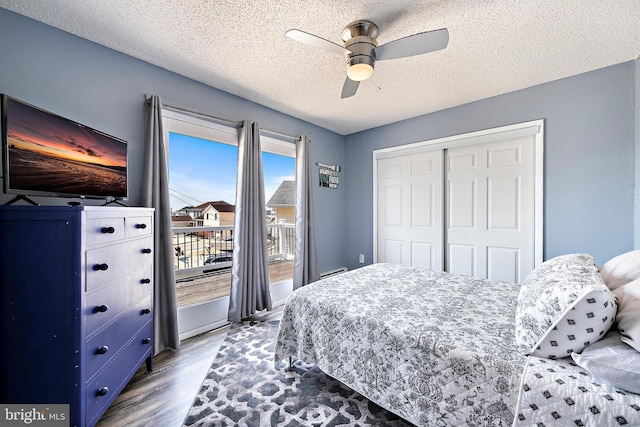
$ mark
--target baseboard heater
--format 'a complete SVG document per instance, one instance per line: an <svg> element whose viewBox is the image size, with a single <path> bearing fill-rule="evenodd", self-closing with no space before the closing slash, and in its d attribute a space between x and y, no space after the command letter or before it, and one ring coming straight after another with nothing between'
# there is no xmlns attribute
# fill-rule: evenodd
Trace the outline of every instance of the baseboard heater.
<svg viewBox="0 0 640 427"><path fill-rule="evenodd" d="M336 269L325 272L320 274L320 279L324 279L325 278L343 273L349 270L345 267L341 267L341 268Z"/></svg>

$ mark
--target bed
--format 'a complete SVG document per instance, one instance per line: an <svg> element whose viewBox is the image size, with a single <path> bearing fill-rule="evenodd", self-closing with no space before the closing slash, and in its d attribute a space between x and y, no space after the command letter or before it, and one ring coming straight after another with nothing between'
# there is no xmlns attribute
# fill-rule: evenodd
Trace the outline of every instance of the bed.
<svg viewBox="0 0 640 427"><path fill-rule="evenodd" d="M627 345L616 326L617 296L605 283L592 258L585 254L571 254L542 263L521 285L480 279L390 264L375 264L324 279L296 290L285 303L273 357L277 362L293 357L315 364L325 372L384 408L419 426L625 425L640 425L640 394L619 388L632 388L635 380L640 388L640 377L624 375L624 380L633 384L611 385L592 375L584 366L596 366L587 356L579 358L598 342L618 342L637 359L625 357L634 369L640 370L640 351ZM584 321L574 319L574 313L586 311L581 305L588 305ZM573 328L584 329L591 332L575 332ZM565 327L567 316L573 325Z"/></svg>

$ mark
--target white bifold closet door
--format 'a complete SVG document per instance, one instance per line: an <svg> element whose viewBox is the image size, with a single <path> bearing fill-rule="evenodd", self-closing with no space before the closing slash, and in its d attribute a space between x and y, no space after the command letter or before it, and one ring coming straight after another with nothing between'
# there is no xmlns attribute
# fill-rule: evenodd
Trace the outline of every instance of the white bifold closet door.
<svg viewBox="0 0 640 427"><path fill-rule="evenodd" d="M521 282L535 266L534 242L535 152L532 135L441 149L426 148L422 151L377 159L377 262L389 262L438 270L501 281Z"/></svg>

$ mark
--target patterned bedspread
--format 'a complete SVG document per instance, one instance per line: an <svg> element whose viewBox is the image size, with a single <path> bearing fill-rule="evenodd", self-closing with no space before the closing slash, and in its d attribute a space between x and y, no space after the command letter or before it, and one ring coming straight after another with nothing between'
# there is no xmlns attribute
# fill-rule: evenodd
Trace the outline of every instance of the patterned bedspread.
<svg viewBox="0 0 640 427"><path fill-rule="evenodd" d="M570 357L556 360L546 359L531 356L527 361L522 377L522 386L515 419L514 427L534 426L543 425L547 427L586 426L595 427L640 426L640 395L623 391L600 381L575 364Z"/></svg>
<svg viewBox="0 0 640 427"><path fill-rule="evenodd" d="M519 286L515 285L387 264L375 264L317 282L299 289L290 296L285 306L275 350L275 360L280 361L292 356L317 365L325 372L383 407L420 426L510 426L514 420L521 374L527 358L515 351L514 318Z"/></svg>

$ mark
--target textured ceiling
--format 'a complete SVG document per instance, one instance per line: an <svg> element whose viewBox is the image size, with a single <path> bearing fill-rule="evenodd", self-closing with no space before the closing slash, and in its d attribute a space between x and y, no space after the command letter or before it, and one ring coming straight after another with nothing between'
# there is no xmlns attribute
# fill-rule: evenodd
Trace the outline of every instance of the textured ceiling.
<svg viewBox="0 0 640 427"><path fill-rule="evenodd" d="M0 6L185 76L342 134L347 134L638 58L640 51L640 0L597 1L591 0L356 0L309 1L305 0L242 1L238 0L69 0L49 1L0 0ZM378 62L372 78L362 83L355 97L341 100L340 94L346 73L343 57L286 39L283 34L294 27L342 45L341 32L346 24L359 19L369 19L380 27L379 44L424 31L447 28L451 37L445 50L409 58Z"/></svg>

